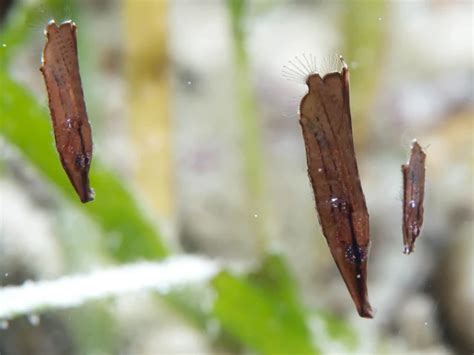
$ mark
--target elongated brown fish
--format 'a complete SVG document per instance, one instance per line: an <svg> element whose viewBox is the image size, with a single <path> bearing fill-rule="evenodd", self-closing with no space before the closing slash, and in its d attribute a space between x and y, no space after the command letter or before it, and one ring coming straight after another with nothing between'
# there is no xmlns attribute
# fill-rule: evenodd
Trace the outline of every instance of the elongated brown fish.
<svg viewBox="0 0 474 355"><path fill-rule="evenodd" d="M341 56L343 65L342 72L333 72L321 77L319 73L308 75L306 82L310 90L302 100L300 106L300 122L305 143L309 177L313 188L320 225L334 259L361 317L373 318L372 310L368 300L367 285L367 263L369 247L369 217L363 192L361 186L354 149L349 102L349 71Z"/></svg>
<svg viewBox="0 0 474 355"><path fill-rule="evenodd" d="M423 216L424 210L423 206L425 178L425 163L426 155L418 143L414 141L411 147L411 154L409 160L406 165L402 165L401 169L403 176L403 231L404 253L409 255L414 249L414 244L417 237L419 236L423 222Z"/></svg>
<svg viewBox="0 0 474 355"><path fill-rule="evenodd" d="M89 123L84 100L77 53L76 26L72 21L67 21L58 26L51 20L45 30L47 41L43 53L41 70L43 74L49 99L49 105L57 149L62 165L79 197L83 203L93 200L94 196L93 192L89 185L89 179L88 175L91 162L93 149L91 127Z"/></svg>

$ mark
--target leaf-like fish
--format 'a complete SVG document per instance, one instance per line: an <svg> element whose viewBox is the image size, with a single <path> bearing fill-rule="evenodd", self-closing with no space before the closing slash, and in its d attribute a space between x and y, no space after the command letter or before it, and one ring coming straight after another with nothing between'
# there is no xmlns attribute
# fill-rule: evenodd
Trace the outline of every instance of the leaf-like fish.
<svg viewBox="0 0 474 355"><path fill-rule="evenodd" d="M58 26L51 20L44 31L47 38L43 53L41 71L44 77L49 100L50 115L52 119L56 145L62 165L79 197L83 203L93 200L94 196L93 192L89 185L89 179L88 175L92 157L92 133L86 110L79 70L76 35L76 25L71 21L67 21Z"/></svg>
<svg viewBox="0 0 474 355"><path fill-rule="evenodd" d="M422 227L424 209L423 204L424 196L425 174L425 163L426 155L418 143L414 141L411 147L411 154L409 160L406 165L402 165L401 169L403 176L403 231L404 253L409 255L414 249L414 244L416 239L419 235Z"/></svg>
<svg viewBox="0 0 474 355"><path fill-rule="evenodd" d="M320 225L333 257L361 317L373 318L372 310L368 300L367 285L367 263L369 247L369 217L364 196L360 182L353 141L349 100L349 71L341 56L343 67L341 72L331 72L322 77L319 73L309 75L306 81L309 91L302 100L300 106L300 122L305 143L309 177L313 188Z"/></svg>

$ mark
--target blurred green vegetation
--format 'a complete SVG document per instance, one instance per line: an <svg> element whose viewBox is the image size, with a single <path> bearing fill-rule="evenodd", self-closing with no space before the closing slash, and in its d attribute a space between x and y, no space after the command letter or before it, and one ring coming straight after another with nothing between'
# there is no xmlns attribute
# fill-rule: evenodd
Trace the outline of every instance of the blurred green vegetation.
<svg viewBox="0 0 474 355"><path fill-rule="evenodd" d="M114 258L120 261L128 261L140 258L152 259L161 258L168 254L159 234L152 224L144 216L132 195L114 173L108 170L95 158L92 165L91 178L95 191L99 197L92 203L82 205L78 200L58 160L57 155L51 142L53 138L47 110L39 104L35 98L25 89L11 79L3 69L0 73L0 80L2 84L2 94L0 98L0 114L2 118L1 134L20 150L25 158L46 178L60 190L73 202L101 226L104 232L104 238L115 238L114 243L109 243L104 239L104 247L109 248L108 253Z"/></svg>
<svg viewBox="0 0 474 355"><path fill-rule="evenodd" d="M123 4L124 31L125 35L124 46L125 58L124 63L127 86L127 97L128 115L134 119L129 121L130 135L135 154L134 163L134 184L141 193L152 215L159 216L161 220L173 222L175 198L174 177L172 158L172 128L170 116L170 100L171 96L169 74L170 62L168 56L168 1L150 1L138 2L134 0L127 0ZM143 144L143 142L159 142L159 144ZM150 45L150 38L153 38L153 45Z"/></svg>
<svg viewBox="0 0 474 355"><path fill-rule="evenodd" d="M76 4L70 1L45 1L41 3L20 3L11 13L1 31L0 43L7 43L7 50L0 47L0 114L1 120L0 133L12 146L16 147L26 162L34 167L53 189L68 202L66 206L82 211L101 231L103 252L112 262L121 263L143 259L157 260L170 255L170 251L157 228L142 208L125 182L120 179L116 173L105 167L96 155L93 160L90 179L97 196L96 200L85 205L80 203L61 166L54 148L48 111L28 89L11 78L7 65L14 57L16 48L27 44L29 29L28 24L34 19L40 8L48 8L50 13L59 14L65 8L75 14ZM259 237L263 265L254 272L247 275L237 276L224 271L214 279L211 286L217 297L212 310L203 310L193 302L192 290L171 295L167 298L169 304L205 333L208 319L217 319L222 329L221 344L231 349L249 348L260 354L290 353L313 354L323 351L318 347L318 334L312 334L308 325L309 317L316 317L325 324L328 334L323 335L350 347L354 347L354 333L345 323L324 314L312 314L301 305L294 280L282 256L266 255L265 231L259 218L256 233ZM231 18L236 68L236 88L242 132L243 148L249 193L254 199L252 205L257 209L261 203L263 184L263 163L259 122L245 45L245 34L243 22L246 2L229 0L227 4ZM75 319L78 343L84 353L107 352L114 347L110 327L113 322L113 315L98 304L97 308L87 313L77 312Z"/></svg>
<svg viewBox="0 0 474 355"><path fill-rule="evenodd" d="M252 222L256 236L256 248L259 255L264 255L268 242L268 237L265 225L265 217L268 213L264 199L264 162L262 144L261 124L256 101L248 54L246 48L245 26L244 22L248 3L244 0L227 0L228 11L231 22L233 49L235 69L234 75L235 89L235 95L238 99L237 108L238 121L240 130L242 152L248 193L247 197L249 210L258 211L261 218L253 218Z"/></svg>
<svg viewBox="0 0 474 355"><path fill-rule="evenodd" d="M384 26L379 25L382 21L386 22L386 2L381 0L368 1L350 0L344 0L345 6L341 19L341 31L345 34L342 52L351 69L351 107L353 130L356 143L364 144L369 134L367 129L370 125L370 109L375 106L373 101L376 97L375 93L380 77L379 72L384 68L382 67L385 39Z"/></svg>
<svg viewBox="0 0 474 355"><path fill-rule="evenodd" d="M214 311L223 326L232 334L240 339L246 344L266 354L284 353L309 354L319 353L313 345L310 332L305 319L305 313L299 302L296 292L296 288L287 267L280 256L272 255L265 258L259 270L246 276L238 277L224 271L214 279L213 285L219 293L214 306Z"/></svg>

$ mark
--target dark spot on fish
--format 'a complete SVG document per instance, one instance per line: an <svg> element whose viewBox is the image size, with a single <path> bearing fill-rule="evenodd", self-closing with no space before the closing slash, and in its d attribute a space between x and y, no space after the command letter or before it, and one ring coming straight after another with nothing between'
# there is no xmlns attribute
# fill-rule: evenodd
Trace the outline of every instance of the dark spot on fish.
<svg viewBox="0 0 474 355"><path fill-rule="evenodd" d="M350 262L355 264L359 264L364 262L367 260L368 252L367 254L367 249L366 247L358 246L354 244L350 244L346 249L345 254L345 258Z"/></svg>

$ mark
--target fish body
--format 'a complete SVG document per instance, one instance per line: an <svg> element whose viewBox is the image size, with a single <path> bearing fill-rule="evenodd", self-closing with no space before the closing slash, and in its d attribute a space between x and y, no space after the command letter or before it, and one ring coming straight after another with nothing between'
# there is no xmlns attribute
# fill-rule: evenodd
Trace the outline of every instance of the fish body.
<svg viewBox="0 0 474 355"><path fill-rule="evenodd" d="M319 221L333 258L361 317L372 318L373 314L368 298L367 283L367 263L370 244L369 229L369 216L359 176L353 141L349 100L349 71L344 62L342 71L329 73L323 76L317 73L309 75L306 82L310 91L302 99L300 106L300 122L305 144L309 178L313 189Z"/></svg>
<svg viewBox="0 0 474 355"><path fill-rule="evenodd" d="M89 171L92 159L93 148L91 127L87 115L79 70L76 34L76 25L71 21L64 22L58 26L54 21L50 21L45 30L45 34L47 38L43 53L41 71L44 78L49 100L49 107L53 125L56 147L63 167L70 181L83 203L93 200L94 194L89 184Z"/></svg>
<svg viewBox="0 0 474 355"><path fill-rule="evenodd" d="M419 236L423 222L424 206L423 208L425 177L425 165L426 155L418 143L415 140L412 144L410 157L408 162L401 167L403 178L403 224L402 222L403 235L404 253L409 254L413 251L416 238Z"/></svg>

